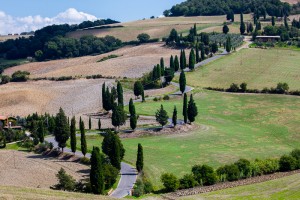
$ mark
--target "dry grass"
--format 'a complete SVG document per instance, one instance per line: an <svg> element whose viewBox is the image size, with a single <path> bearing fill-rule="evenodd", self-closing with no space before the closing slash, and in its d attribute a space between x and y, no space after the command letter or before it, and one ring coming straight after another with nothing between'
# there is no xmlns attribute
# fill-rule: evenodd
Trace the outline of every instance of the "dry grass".
<svg viewBox="0 0 300 200"><path fill-rule="evenodd" d="M32 78L41 77L50 77L71 76L84 75L82 76L100 74L104 76L128 77L132 78L142 76L142 74L151 70L155 64L159 63L160 58L164 57L166 65L169 65L169 59L171 55L179 55L180 51L175 49L171 49L164 46L164 43L156 43L154 44L148 44L137 46L128 46L115 51L97 56L88 56L77 58L57 60L42 62L38 62L30 63L18 66L5 70L5 74L11 75L14 72L18 70L29 71ZM112 54L119 55L119 57L102 62L96 62L102 58Z"/></svg>
<svg viewBox="0 0 300 200"><path fill-rule="evenodd" d="M11 39L16 39L21 37L25 37L26 38L30 37L30 35L5 35L1 36L0 34L0 42L1 42Z"/></svg>
<svg viewBox="0 0 300 200"><path fill-rule="evenodd" d="M107 35L111 35L117 37L123 41L127 41L136 40L137 36L141 33L145 33L149 34L153 38L161 38L167 36L174 27L178 32L186 32L196 23L199 30L204 29L210 27L221 26L224 21L226 21L226 15L221 16L210 16L188 17L176 17L162 18L142 20L117 24L113 26L121 25L124 27L102 29L86 30L73 32L69 34L70 37L79 38L84 35L94 35L98 37L103 37ZM245 15L244 18L246 20L250 19L250 15ZM239 15L236 15L235 18L238 23L239 20Z"/></svg>
<svg viewBox="0 0 300 200"><path fill-rule="evenodd" d="M88 171L89 167L75 162L66 161L35 154L18 151L10 150L0 150L0 164L1 162L0 171L0 185L5 186L29 187L38 188L48 188L53 185L57 184L57 180L56 175L61 168L65 169L67 173L74 177L77 181L86 178L88 175Z"/></svg>

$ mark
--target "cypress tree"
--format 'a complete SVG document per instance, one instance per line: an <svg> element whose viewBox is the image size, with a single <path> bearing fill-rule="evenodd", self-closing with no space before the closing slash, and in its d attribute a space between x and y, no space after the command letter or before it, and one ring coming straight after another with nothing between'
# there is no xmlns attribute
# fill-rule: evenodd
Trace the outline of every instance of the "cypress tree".
<svg viewBox="0 0 300 200"><path fill-rule="evenodd" d="M108 130L104 137L102 144L102 152L104 153L111 159L112 156L114 156L112 149L113 144L113 140L116 140L118 144L118 148L120 149L120 160L122 160L125 154L125 150L117 134L113 133L109 130Z"/></svg>
<svg viewBox="0 0 300 200"><path fill-rule="evenodd" d="M126 116L122 105L118 105L115 103L112 110L112 125L119 128L119 126L123 125L125 124Z"/></svg>
<svg viewBox="0 0 300 200"><path fill-rule="evenodd" d="M152 74L152 81L156 81L158 78L157 70L156 65L153 67Z"/></svg>
<svg viewBox="0 0 300 200"><path fill-rule="evenodd" d="M272 26L275 26L275 17L273 15L271 20L272 22Z"/></svg>
<svg viewBox="0 0 300 200"><path fill-rule="evenodd" d="M90 115L89 117L89 129L90 131L92 127L92 123Z"/></svg>
<svg viewBox="0 0 300 200"><path fill-rule="evenodd" d="M159 64L157 64L156 69L157 73L156 71L157 75L157 79L160 79L161 75L162 77L161 73L161 69Z"/></svg>
<svg viewBox="0 0 300 200"><path fill-rule="evenodd" d="M191 49L189 57L189 68L190 70L194 70L195 64L195 56L194 49Z"/></svg>
<svg viewBox="0 0 300 200"><path fill-rule="evenodd" d="M194 36L197 36L197 31L196 22L194 25L193 32Z"/></svg>
<svg viewBox="0 0 300 200"><path fill-rule="evenodd" d="M85 126L83 121L81 121L80 125L81 141L81 151L84 156L84 158L87 152L87 146L86 139L85 130Z"/></svg>
<svg viewBox="0 0 300 200"><path fill-rule="evenodd" d="M174 107L172 119L172 121L174 128L175 128L177 124L177 110L175 105Z"/></svg>
<svg viewBox="0 0 300 200"><path fill-rule="evenodd" d="M287 16L284 16L284 23L286 30L289 30L289 24L288 26Z"/></svg>
<svg viewBox="0 0 300 200"><path fill-rule="evenodd" d="M71 120L70 133L70 143L72 152L75 154L76 150L76 142L77 144L76 137L76 120L74 115Z"/></svg>
<svg viewBox="0 0 300 200"><path fill-rule="evenodd" d="M121 83L118 81L117 85L117 89L118 101L118 105L122 105L123 107L124 103L123 96L123 91Z"/></svg>
<svg viewBox="0 0 300 200"><path fill-rule="evenodd" d="M184 122L187 123L188 115L188 104L187 95L185 92L184 97L183 106L183 110Z"/></svg>
<svg viewBox="0 0 300 200"><path fill-rule="evenodd" d="M68 124L67 118L62 108L60 108L59 111L59 113L57 113L55 123L56 125L54 135L55 135L55 139L58 143L58 146L63 149L62 150L62 152L65 146L66 148L66 143L69 138L70 134L70 128Z"/></svg>
<svg viewBox="0 0 300 200"><path fill-rule="evenodd" d="M170 68L174 70L175 68L174 64L174 60L173 55L171 55L170 60Z"/></svg>
<svg viewBox="0 0 300 200"><path fill-rule="evenodd" d="M134 92L134 95L137 97L141 95L142 95L143 91L143 86L141 82L140 81L136 81L134 84L134 90L133 88Z"/></svg>
<svg viewBox="0 0 300 200"><path fill-rule="evenodd" d="M103 109L107 110L106 109L106 98L107 100L106 94L106 90L105 81L102 86L102 105Z"/></svg>
<svg viewBox="0 0 300 200"><path fill-rule="evenodd" d="M104 158L100 151L98 147L93 147L93 149L91 157L91 163L90 178L91 188L93 193L96 194L104 194L105 185L104 182L104 168L103 164L104 162Z"/></svg>
<svg viewBox="0 0 300 200"><path fill-rule="evenodd" d="M108 111L112 109L112 100L113 98L111 93L110 92L108 87L106 87L106 92L105 93L106 101L105 99L106 103L105 102L106 106L105 110Z"/></svg>
<svg viewBox="0 0 300 200"><path fill-rule="evenodd" d="M193 97L191 93L190 98L188 105L188 118L190 122L191 123L195 121L195 118L198 114L197 107L193 99Z"/></svg>
<svg viewBox="0 0 300 200"><path fill-rule="evenodd" d="M137 125L137 116L136 115L132 115L131 117L130 115L130 126L133 131L136 129Z"/></svg>
<svg viewBox="0 0 300 200"><path fill-rule="evenodd" d="M42 143L44 142L45 130L46 132L43 120L39 120L38 127L38 134L39 142Z"/></svg>
<svg viewBox="0 0 300 200"><path fill-rule="evenodd" d="M243 13L241 13L240 16L241 20L240 25L240 33L243 35L245 33L246 29L245 22L244 24L243 17Z"/></svg>
<svg viewBox="0 0 300 200"><path fill-rule="evenodd" d="M164 63L164 59L162 57L160 60L161 74L162 76L164 73L165 67Z"/></svg>
<svg viewBox="0 0 300 200"><path fill-rule="evenodd" d="M201 60L199 52L198 43L196 46L195 52L196 50L196 63L199 63Z"/></svg>
<svg viewBox="0 0 300 200"><path fill-rule="evenodd" d="M135 109L132 98L131 98L129 102L129 111L130 115L135 115Z"/></svg>
<svg viewBox="0 0 300 200"><path fill-rule="evenodd" d="M99 117L98 122L98 129L100 132L101 128L101 121Z"/></svg>
<svg viewBox="0 0 300 200"><path fill-rule="evenodd" d="M156 115L156 121L160 123L162 126L163 129L163 126L167 124L168 120L168 118L169 118L167 113L164 109L162 104L161 107L159 110L157 110L155 117Z"/></svg>
<svg viewBox="0 0 300 200"><path fill-rule="evenodd" d="M111 100L112 98L111 102L113 102L117 99L118 95L117 97L117 91L115 87L112 87L111 90Z"/></svg>
<svg viewBox="0 0 300 200"><path fill-rule="evenodd" d="M176 73L179 69L179 62L177 54L175 57L174 64L174 69Z"/></svg>
<svg viewBox="0 0 300 200"><path fill-rule="evenodd" d="M183 71L181 71L179 79L180 90L182 93L183 94L186 88L186 81L185 72Z"/></svg>
<svg viewBox="0 0 300 200"><path fill-rule="evenodd" d="M231 38L229 37L227 37L226 44L226 50L229 54L230 52L232 47L231 44Z"/></svg>
<svg viewBox="0 0 300 200"><path fill-rule="evenodd" d="M205 54L204 45L202 44L200 45L201 55L201 60L204 60L205 58Z"/></svg>
<svg viewBox="0 0 300 200"><path fill-rule="evenodd" d="M184 61L183 54L183 50L181 50L180 55L180 66L181 70L185 69Z"/></svg>
<svg viewBox="0 0 300 200"><path fill-rule="evenodd" d="M136 168L138 172L141 172L143 169L144 163L143 159L144 161L143 154L143 148L141 144L139 142L138 146L137 157L136 164Z"/></svg>
<svg viewBox="0 0 300 200"><path fill-rule="evenodd" d="M187 66L187 62L185 50L183 50L183 63L185 69Z"/></svg>
<svg viewBox="0 0 300 200"><path fill-rule="evenodd" d="M116 135L115 134L113 138L112 138L111 155L109 158L110 158L110 161L112 165L113 166L118 169L120 170L121 168L121 156L119 140L118 140Z"/></svg>
<svg viewBox="0 0 300 200"><path fill-rule="evenodd" d="M142 102L145 102L145 98L144 89L142 87Z"/></svg>

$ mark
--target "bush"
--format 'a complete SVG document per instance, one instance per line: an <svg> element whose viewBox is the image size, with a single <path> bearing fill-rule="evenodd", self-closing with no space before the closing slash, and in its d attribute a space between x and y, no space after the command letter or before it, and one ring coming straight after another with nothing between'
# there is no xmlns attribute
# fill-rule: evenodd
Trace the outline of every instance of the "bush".
<svg viewBox="0 0 300 200"><path fill-rule="evenodd" d="M296 149L294 150L289 154L296 159L297 163L297 164L296 168L299 169L300 169L300 149Z"/></svg>
<svg viewBox="0 0 300 200"><path fill-rule="evenodd" d="M144 193L144 185L142 180L140 179L138 179L135 184L135 186L133 190L133 194L132 195L136 197L139 197L143 195Z"/></svg>
<svg viewBox="0 0 300 200"><path fill-rule="evenodd" d="M221 167L217 169L217 174L220 176L225 175L225 179L229 181L233 181L238 180L240 176L240 172L238 167L234 164L230 164L232 165L226 165Z"/></svg>
<svg viewBox="0 0 300 200"><path fill-rule="evenodd" d="M105 164L104 167L104 175L105 185L105 189L108 189L112 187L116 181L119 173L119 170L114 167L113 166L109 164Z"/></svg>
<svg viewBox="0 0 300 200"><path fill-rule="evenodd" d="M250 161L249 161L245 159L239 159L238 161L234 163L238 168L240 172L240 178L246 178L251 177L252 173L251 164L250 166Z"/></svg>
<svg viewBox="0 0 300 200"><path fill-rule="evenodd" d="M14 82L26 82L29 78L30 73L26 71L17 71L12 74L12 78L11 81Z"/></svg>
<svg viewBox="0 0 300 200"><path fill-rule="evenodd" d="M269 174L277 172L279 169L279 164L277 159L273 159L259 160L256 159L253 163L251 163L252 172L252 176L262 175L265 174Z"/></svg>
<svg viewBox="0 0 300 200"><path fill-rule="evenodd" d="M142 33L138 35L137 38L138 39L140 43L147 43L149 41L150 37L149 35L145 33Z"/></svg>
<svg viewBox="0 0 300 200"><path fill-rule="evenodd" d="M176 176L171 173L165 173L161 175L161 180L167 192L171 192L176 191L179 187L179 183L180 185L179 181Z"/></svg>
<svg viewBox="0 0 300 200"><path fill-rule="evenodd" d="M90 159L86 157L81 157L80 159L80 163L87 165L88 165L92 164L90 163Z"/></svg>
<svg viewBox="0 0 300 200"><path fill-rule="evenodd" d="M276 89L276 93L283 94L287 92L288 92L289 88L288 84L286 83L278 83Z"/></svg>
<svg viewBox="0 0 300 200"><path fill-rule="evenodd" d="M238 92L239 90L239 86L237 84L233 83L230 85L230 89L229 87L228 91L233 92Z"/></svg>
<svg viewBox="0 0 300 200"><path fill-rule="evenodd" d="M243 82L240 86L242 92L246 92L247 90L247 83Z"/></svg>
<svg viewBox="0 0 300 200"><path fill-rule="evenodd" d="M171 98L167 95L164 95L163 100L169 100Z"/></svg>
<svg viewBox="0 0 300 200"><path fill-rule="evenodd" d="M61 168L56 176L58 179L58 184L54 185L52 188L54 189L68 191L73 191L75 190L75 186L76 184L75 179L71 176L65 173L67 172L62 168Z"/></svg>
<svg viewBox="0 0 300 200"><path fill-rule="evenodd" d="M143 178L144 186L144 193L147 194L152 192L153 190L153 186L151 182L149 182L151 181L146 178Z"/></svg>
<svg viewBox="0 0 300 200"><path fill-rule="evenodd" d="M10 77L6 75L0 75L0 84L6 84L10 82Z"/></svg>
<svg viewBox="0 0 300 200"><path fill-rule="evenodd" d="M183 189L191 188L197 185L197 182L192 174L187 174L183 176L184 177L180 179L180 188Z"/></svg>
<svg viewBox="0 0 300 200"><path fill-rule="evenodd" d="M297 160L293 157L289 155L285 155L281 156L281 157L279 161L279 170L282 171L288 171L295 170L297 166Z"/></svg>
<svg viewBox="0 0 300 200"><path fill-rule="evenodd" d="M216 183L217 179L216 173L215 172L213 168L207 165L196 165L192 167L192 172L194 176L196 181L200 184L207 185L212 185Z"/></svg>

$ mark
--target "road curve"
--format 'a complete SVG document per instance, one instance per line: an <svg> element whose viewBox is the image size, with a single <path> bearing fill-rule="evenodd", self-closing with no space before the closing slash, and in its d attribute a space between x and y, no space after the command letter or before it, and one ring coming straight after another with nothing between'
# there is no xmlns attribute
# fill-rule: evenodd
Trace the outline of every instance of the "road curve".
<svg viewBox="0 0 300 200"><path fill-rule="evenodd" d="M122 198L130 194L131 189L132 189L137 178L137 173L136 169L132 166L126 163L122 162L121 164L121 168L120 172L121 178L118 184L118 186L116 190L111 193L113 194L109 195L116 198ZM58 148L58 144L53 136L49 137L46 137L45 140L46 141L53 144L54 148ZM79 157L83 157L83 155L80 151L76 151L75 155ZM66 147L65 149L64 147L64 152L71 153L72 153L71 149ZM90 158L92 154L88 153L87 152L86 157ZM77 136L80 136L80 134L77 134Z"/></svg>

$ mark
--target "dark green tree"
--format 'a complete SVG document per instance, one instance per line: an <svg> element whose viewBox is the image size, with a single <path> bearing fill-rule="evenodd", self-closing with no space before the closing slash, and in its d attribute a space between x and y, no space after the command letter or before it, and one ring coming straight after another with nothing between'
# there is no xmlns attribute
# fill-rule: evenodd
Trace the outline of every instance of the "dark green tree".
<svg viewBox="0 0 300 200"><path fill-rule="evenodd" d="M39 142L42 143L44 142L45 132L46 134L46 128L45 128L43 120L39 120L38 125L38 134Z"/></svg>
<svg viewBox="0 0 300 200"><path fill-rule="evenodd" d="M105 81L102 86L102 105L103 109L107 110L107 101L106 92L106 88Z"/></svg>
<svg viewBox="0 0 300 200"><path fill-rule="evenodd" d="M174 107L172 119L173 126L176 127L177 123L177 110L175 105Z"/></svg>
<svg viewBox="0 0 300 200"><path fill-rule="evenodd" d="M174 64L174 60L173 55L171 55L170 60L170 68L174 70L175 68Z"/></svg>
<svg viewBox="0 0 300 200"><path fill-rule="evenodd" d="M186 81L185 72L183 71L181 71L179 79L180 90L182 93L183 94L186 88Z"/></svg>
<svg viewBox="0 0 300 200"><path fill-rule="evenodd" d="M100 152L99 148L97 147L93 147L93 151L92 152L90 161L91 161L90 179L91 189L94 194L104 194L105 185L104 182L104 168L103 163L104 157Z"/></svg>
<svg viewBox="0 0 300 200"><path fill-rule="evenodd" d="M193 97L191 93L190 98L188 105L188 118L190 122L191 123L195 121L195 118L198 114L198 112L196 104L193 99Z"/></svg>
<svg viewBox="0 0 300 200"><path fill-rule="evenodd" d="M205 58L205 51L203 43L202 45L200 45L201 56L201 60L204 60Z"/></svg>
<svg viewBox="0 0 300 200"><path fill-rule="evenodd" d="M70 143L72 152L75 153L76 151L77 140L76 139L76 120L74 115L71 120L70 133Z"/></svg>
<svg viewBox="0 0 300 200"><path fill-rule="evenodd" d="M174 192L175 191L179 188L179 183L180 185L179 181L176 176L170 173L165 173L161 175L161 180L166 190L166 191L170 192Z"/></svg>
<svg viewBox="0 0 300 200"><path fill-rule="evenodd" d="M93 129L92 128L92 121L90 115L89 117L89 130Z"/></svg>
<svg viewBox="0 0 300 200"><path fill-rule="evenodd" d="M118 105L115 103L114 107L113 105L112 114L112 125L119 128L121 126L125 124L126 119L126 115L124 111L123 105Z"/></svg>
<svg viewBox="0 0 300 200"><path fill-rule="evenodd" d="M286 30L289 30L288 19L287 21L287 16L284 16L284 23Z"/></svg>
<svg viewBox="0 0 300 200"><path fill-rule="evenodd" d="M223 28L223 33L226 34L229 32L229 29L226 23L224 23Z"/></svg>
<svg viewBox="0 0 300 200"><path fill-rule="evenodd" d="M170 68L166 68L165 71L165 75L164 73L165 77L165 80L168 85L172 80L174 77L174 70Z"/></svg>
<svg viewBox="0 0 300 200"><path fill-rule="evenodd" d="M130 128L131 126L132 130L136 130L135 129L137 125L137 118L134 103L133 105L133 101L131 98L129 104L130 120Z"/></svg>
<svg viewBox="0 0 300 200"><path fill-rule="evenodd" d="M162 57L160 60L161 74L162 76L164 73L165 67L164 63L164 59Z"/></svg>
<svg viewBox="0 0 300 200"><path fill-rule="evenodd" d="M81 151L84 156L84 158L87 152L87 145L85 131L85 126L83 121L81 119L80 125L81 141Z"/></svg>
<svg viewBox="0 0 300 200"><path fill-rule="evenodd" d="M229 37L227 37L226 42L226 50L229 54L230 52L232 47L231 44L231 38Z"/></svg>
<svg viewBox="0 0 300 200"><path fill-rule="evenodd" d="M180 66L179 63L178 57L176 54L174 61L174 71L177 72L178 71Z"/></svg>
<svg viewBox="0 0 300 200"><path fill-rule="evenodd" d="M109 130L108 130L104 136L104 138L102 144L102 152L106 154L110 159L111 161L111 157L112 157L116 154L114 153L112 147L113 147L113 143L115 140L118 144L117 146L119 150L119 160L121 160L123 159L125 154L125 150L117 134L114 133Z"/></svg>
<svg viewBox="0 0 300 200"><path fill-rule="evenodd" d="M134 85L134 95L137 97L143 94L143 90L144 91L142 83L140 81L136 81Z"/></svg>
<svg viewBox="0 0 300 200"><path fill-rule="evenodd" d="M123 95L123 89L121 84L120 81L118 81L117 86L117 91L118 101L118 105L123 105L124 104Z"/></svg>
<svg viewBox="0 0 300 200"><path fill-rule="evenodd" d="M136 113L135 114L135 109L132 98L131 98L129 102L129 111L130 115L135 115Z"/></svg>
<svg viewBox="0 0 300 200"><path fill-rule="evenodd" d="M161 107L161 108L157 110L156 115L155 113L156 119L156 120L160 125L161 123L162 127L167 124L168 120L168 118L169 118L167 113L164 109L162 104Z"/></svg>
<svg viewBox="0 0 300 200"><path fill-rule="evenodd" d="M149 35L145 33L142 33L138 35L137 38L140 43L145 43L149 41L150 37Z"/></svg>
<svg viewBox="0 0 300 200"><path fill-rule="evenodd" d="M243 20L243 13L240 14L241 19L240 26L240 33L243 35L244 34L246 30L246 26Z"/></svg>
<svg viewBox="0 0 300 200"><path fill-rule="evenodd" d="M187 95L188 94L184 93L183 106L183 110L184 122L187 123L188 117L188 104Z"/></svg>
<svg viewBox="0 0 300 200"><path fill-rule="evenodd" d="M191 49L189 56L189 68L190 70L194 70L195 64L195 54L194 49Z"/></svg>
<svg viewBox="0 0 300 200"><path fill-rule="evenodd" d="M101 130L101 119L99 117L98 122L98 130Z"/></svg>
<svg viewBox="0 0 300 200"><path fill-rule="evenodd" d="M215 54L218 50L218 44L216 42L212 44L211 47L211 52Z"/></svg>
<svg viewBox="0 0 300 200"><path fill-rule="evenodd" d="M180 66L181 70L185 69L186 66L184 64L184 56L183 58L184 54L183 56L183 50L181 50L180 55Z"/></svg>
<svg viewBox="0 0 300 200"><path fill-rule="evenodd" d="M138 172L141 172L143 169L144 164L143 149L142 145L139 143L138 146L137 157L136 164L136 168Z"/></svg>
<svg viewBox="0 0 300 200"><path fill-rule="evenodd" d="M67 117L66 116L62 108L60 108L59 111L56 116L55 123L56 125L54 135L59 147L62 148L62 152L64 149L65 146L66 148L66 143L69 138L70 134L70 128L68 125Z"/></svg>
<svg viewBox="0 0 300 200"><path fill-rule="evenodd" d="M273 15L271 19L272 23L272 26L275 26L275 17Z"/></svg>
<svg viewBox="0 0 300 200"><path fill-rule="evenodd" d="M196 57L196 63L198 63L202 60L201 59L199 52L198 44L197 43L195 51Z"/></svg>

